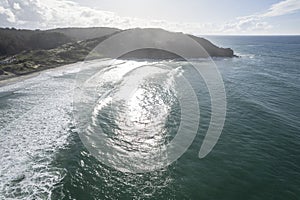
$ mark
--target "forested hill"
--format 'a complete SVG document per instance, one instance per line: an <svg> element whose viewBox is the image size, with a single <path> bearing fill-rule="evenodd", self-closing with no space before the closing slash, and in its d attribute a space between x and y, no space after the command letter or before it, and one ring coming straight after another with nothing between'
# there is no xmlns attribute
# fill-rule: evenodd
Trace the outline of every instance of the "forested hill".
<svg viewBox="0 0 300 200"><path fill-rule="evenodd" d="M51 49L66 43L72 42L72 40L64 34L55 32L47 32L36 30L37 31L27 30L6 29L0 28L0 56L13 55L25 50L44 49Z"/></svg>
<svg viewBox="0 0 300 200"><path fill-rule="evenodd" d="M94 28L64 28L45 30L46 31L38 30L23 30L11 28L0 28L0 56L4 56L13 55L21 52L25 50L43 50L52 49L60 46L67 43L72 42L84 40L91 39L104 36L109 35L119 30L115 28L108 28L96 27Z"/></svg>
<svg viewBox="0 0 300 200"><path fill-rule="evenodd" d="M110 35L116 32L121 30L116 28L102 27L94 27L92 28L60 28L48 30L47 32L54 32L61 33L69 37L74 40L79 41L97 38L107 35Z"/></svg>

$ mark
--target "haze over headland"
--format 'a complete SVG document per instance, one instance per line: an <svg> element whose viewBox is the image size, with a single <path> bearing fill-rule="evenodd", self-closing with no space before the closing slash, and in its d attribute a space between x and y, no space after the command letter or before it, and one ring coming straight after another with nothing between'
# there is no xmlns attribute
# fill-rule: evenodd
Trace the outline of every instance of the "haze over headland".
<svg viewBox="0 0 300 200"><path fill-rule="evenodd" d="M0 27L10 27L36 29L47 29L61 27L114 27L122 29L134 28L138 27L145 28L162 28L168 30L189 33L197 35L208 34L242 34L251 35L270 34L274 35L283 34L300 34L300 27L295 24L300 24L300 0L269 0L263 1L259 0L247 1L225 0L200 1L196 0L178 1L165 0L167 1L152 0L140 1L136 0L114 1L103 0L99 1L85 0L8 0L2 0L0 3Z"/></svg>

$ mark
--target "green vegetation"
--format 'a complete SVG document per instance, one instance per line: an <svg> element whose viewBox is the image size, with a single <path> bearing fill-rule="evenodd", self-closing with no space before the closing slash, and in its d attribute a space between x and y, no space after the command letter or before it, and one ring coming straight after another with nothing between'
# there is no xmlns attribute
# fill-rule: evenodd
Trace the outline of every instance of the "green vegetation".
<svg viewBox="0 0 300 200"><path fill-rule="evenodd" d="M2 75L1 79L5 79L7 77L11 77L11 76L27 74L33 72L55 67L76 62L84 60L84 59L93 48L103 40L108 37L103 37L95 39L65 44L53 49L45 50L25 50L20 53L13 56L9 56L2 60L0 66L0 75Z"/></svg>
<svg viewBox="0 0 300 200"><path fill-rule="evenodd" d="M27 30L5 29L0 29L0 56L4 56L16 54L22 51L26 50L45 49L50 49L55 48L63 44L75 41L61 33L55 32L46 32L37 30L35 31Z"/></svg>
<svg viewBox="0 0 300 200"><path fill-rule="evenodd" d="M91 28L83 29L79 28L61 29L56 29L44 31L36 30L35 31L29 30L3 29L0 28L0 80L19 75L22 75L42 70L76 62L82 61L95 46L115 32L119 29L105 28ZM83 38L88 38L87 40L79 41ZM103 37L96 37L97 34ZM87 33L91 30L90 34ZM54 32L56 30L59 32Z"/></svg>

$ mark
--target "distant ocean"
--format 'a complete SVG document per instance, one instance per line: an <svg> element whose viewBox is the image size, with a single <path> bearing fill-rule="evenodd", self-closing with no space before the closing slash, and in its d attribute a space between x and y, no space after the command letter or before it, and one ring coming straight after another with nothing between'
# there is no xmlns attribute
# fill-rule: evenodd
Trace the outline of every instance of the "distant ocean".
<svg viewBox="0 0 300 200"><path fill-rule="evenodd" d="M212 58L223 78L227 97L227 115L223 131L217 144L207 157L199 160L198 153L210 120L210 101L204 81L193 77L193 72L184 61L122 61L108 68L103 60L103 75L99 88L102 106L91 117L111 136L110 144L123 149L127 153L135 152L136 148L145 152L169 141L177 131L180 118L180 110L176 96L176 88L172 83L181 74L188 78L199 100L200 115L200 123L197 136L192 144L182 157L167 167L148 173L135 174L121 172L102 163L93 157L83 145L78 134L80 130L76 127L73 116L74 96L74 85L78 79L78 75L94 69L92 62L89 69L82 69L79 63L43 72L39 75L13 84L0 87L0 199L153 199L238 200L242 199L261 200L297 200L300 196L300 36L204 36L216 45L233 49L240 58ZM120 102L116 101L109 105L103 103L105 99L119 96L123 82L129 82L136 77L143 77L143 71L137 69L142 65L147 65L157 70L151 78L143 80L142 92L135 98L133 110L124 110ZM129 117L141 116L130 127L125 120ZM124 75L128 68L135 69L135 75ZM165 81L167 76L168 87L163 87L157 83ZM170 65L173 69L166 69L162 65ZM146 124L148 118L153 121ZM201 60L193 62L206 62Z"/></svg>

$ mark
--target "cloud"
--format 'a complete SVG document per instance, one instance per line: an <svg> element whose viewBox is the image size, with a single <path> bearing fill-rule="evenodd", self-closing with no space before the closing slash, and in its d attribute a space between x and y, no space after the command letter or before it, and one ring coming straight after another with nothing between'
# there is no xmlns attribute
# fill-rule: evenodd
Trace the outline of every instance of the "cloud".
<svg viewBox="0 0 300 200"><path fill-rule="evenodd" d="M249 16L245 16L236 18L234 21L225 23L226 24L222 27L221 32L226 33L236 33L245 34L260 33L264 33L271 29L272 27L270 24L263 20L260 16L256 15L251 15Z"/></svg>
<svg viewBox="0 0 300 200"><path fill-rule="evenodd" d="M268 11L261 15L263 17L273 17L278 16L295 13L296 11L300 10L300 1L298 0L285 0L275 4L273 4Z"/></svg>
<svg viewBox="0 0 300 200"><path fill-rule="evenodd" d="M51 28L55 27L78 26L107 26L113 22L113 25L120 24L127 20L121 18L110 12L98 10L92 8L81 6L71 1L63 0L12 0L8 1L4 0L0 2L0 13L1 21L0 19L1 26L16 26L24 28Z"/></svg>
<svg viewBox="0 0 300 200"><path fill-rule="evenodd" d="M247 16L239 17L231 21L224 22L223 24L215 24L209 23L203 24L197 23L173 22L162 20L149 20L130 17L121 17L115 13L96 9L84 6L69 0L0 0L0 26L36 29L34 28L45 29L60 27L85 27L98 26L115 27L123 29L139 27L151 27L162 28L173 31L181 31L194 34L223 34L238 33L240 34L263 33L273 27L265 21L268 18L293 13L300 9L300 0L284 0L276 4L274 4L267 10L261 13Z"/></svg>
<svg viewBox="0 0 300 200"><path fill-rule="evenodd" d="M123 29L139 27L148 28L146 27L162 28L174 31L182 31L190 33L202 33L204 29L206 33L211 33L214 28L212 24L187 23L173 22L162 20L149 20L130 17L121 17L114 13L79 5L79 4L72 1L64 0L4 0L0 2L0 26L9 26L14 27L36 29L34 28L45 29L60 27L85 27L98 26L115 27Z"/></svg>
<svg viewBox="0 0 300 200"><path fill-rule="evenodd" d="M20 3L13 3L13 8L16 10L20 10L21 8L19 4Z"/></svg>
<svg viewBox="0 0 300 200"><path fill-rule="evenodd" d="M221 32L226 33L253 33L253 32L257 33L262 32L262 33L272 29L272 25L271 25L267 22L266 21L268 18L285 15L294 13L299 10L300 10L300 1L298 0L285 0L278 3L271 5L269 9L266 11L258 14L248 15L250 16L237 17L235 21L225 23L225 24L221 30Z"/></svg>
<svg viewBox="0 0 300 200"><path fill-rule="evenodd" d="M9 9L5 8L1 6L0 7L0 13L1 19L0 17L0 22L5 24L6 23L12 23L16 22L15 16L13 12Z"/></svg>

